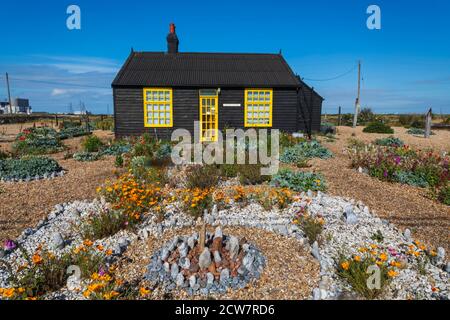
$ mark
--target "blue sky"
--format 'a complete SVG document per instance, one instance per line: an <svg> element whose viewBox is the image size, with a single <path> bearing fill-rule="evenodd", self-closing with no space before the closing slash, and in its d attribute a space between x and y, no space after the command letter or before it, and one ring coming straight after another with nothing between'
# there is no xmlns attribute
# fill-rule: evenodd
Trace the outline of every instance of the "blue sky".
<svg viewBox="0 0 450 320"><path fill-rule="evenodd" d="M259 52L278 53L280 49L292 68L311 85L325 98L323 113L335 113L339 105L346 112L352 112L356 94L356 70L333 81L314 81L336 77L353 68L358 60L362 59L362 105L372 107L376 112L385 113L423 112L430 106L437 112L450 113L450 0L419 1L344 0L286 1L175 1L82 1L78 0L68 1L1 1L0 54L0 100L6 99L5 72L10 72L13 96L29 97L35 111L67 112L69 103L77 110L81 100L92 112L103 113L113 108L111 82L132 47L138 51L165 51L169 22L176 22L181 52ZM371 3L381 7L382 30L369 30L366 26L366 9ZM66 9L71 3L81 7L81 30L69 31L66 26Z"/></svg>

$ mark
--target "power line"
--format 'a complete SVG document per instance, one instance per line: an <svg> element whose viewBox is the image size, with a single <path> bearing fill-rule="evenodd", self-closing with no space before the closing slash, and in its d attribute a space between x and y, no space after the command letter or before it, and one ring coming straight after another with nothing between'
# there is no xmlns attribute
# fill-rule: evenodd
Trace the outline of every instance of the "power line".
<svg viewBox="0 0 450 320"><path fill-rule="evenodd" d="M59 85L76 87L85 88L104 89L110 89L110 87L106 87L90 85L77 84L73 83L69 83L53 81L48 81L31 79L17 78L10 78L12 77L8 78L13 81L21 81L28 82L45 84L54 85Z"/></svg>
<svg viewBox="0 0 450 320"><path fill-rule="evenodd" d="M358 65L355 65L349 70L344 73L341 74L337 76L331 78L321 79L301 78L304 80L311 81L330 81L338 79L345 76L349 74L358 68Z"/></svg>

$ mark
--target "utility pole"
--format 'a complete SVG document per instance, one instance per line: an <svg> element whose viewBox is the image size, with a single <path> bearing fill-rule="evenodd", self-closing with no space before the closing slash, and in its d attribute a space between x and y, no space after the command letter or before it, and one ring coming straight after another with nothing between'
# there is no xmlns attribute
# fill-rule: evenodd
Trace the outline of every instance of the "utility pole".
<svg viewBox="0 0 450 320"><path fill-rule="evenodd" d="M341 126L341 106L339 106L338 111L338 126Z"/></svg>
<svg viewBox="0 0 450 320"><path fill-rule="evenodd" d="M9 76L7 72L6 74L6 81L8 94L9 106L10 114L12 114L12 104L10 91Z"/></svg>
<svg viewBox="0 0 450 320"><path fill-rule="evenodd" d="M431 134L432 120L432 109L430 108L425 117L425 132L424 137L426 138L430 138Z"/></svg>
<svg viewBox="0 0 450 320"><path fill-rule="evenodd" d="M355 110L353 122L353 128L356 128L357 123L357 119L360 107L360 97L361 79L361 61L358 61L358 91L356 100L355 105Z"/></svg>

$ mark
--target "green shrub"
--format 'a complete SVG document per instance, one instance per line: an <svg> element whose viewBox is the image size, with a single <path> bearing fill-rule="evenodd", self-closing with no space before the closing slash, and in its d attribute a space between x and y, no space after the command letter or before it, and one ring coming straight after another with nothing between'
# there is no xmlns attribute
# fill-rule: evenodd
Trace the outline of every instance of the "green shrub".
<svg viewBox="0 0 450 320"><path fill-rule="evenodd" d="M104 145L100 138L94 135L92 135L87 137L83 140L82 144L84 151L89 152L98 152Z"/></svg>
<svg viewBox="0 0 450 320"><path fill-rule="evenodd" d="M61 144L55 129L44 127L38 127L36 128L29 128L17 135L15 140L12 146L14 154L21 156L22 155L41 155L45 154L54 153L62 150L62 144Z"/></svg>
<svg viewBox="0 0 450 320"><path fill-rule="evenodd" d="M239 170L239 165L235 164L222 164L218 166L221 173L221 176L227 178L233 178L238 176Z"/></svg>
<svg viewBox="0 0 450 320"><path fill-rule="evenodd" d="M0 160L0 179L8 180L33 178L37 176L41 177L47 175L60 172L62 169L59 165L56 160L46 157L29 156L19 159L12 159Z"/></svg>
<svg viewBox="0 0 450 320"><path fill-rule="evenodd" d="M4 150L0 150L0 160L4 160L8 158L9 158L9 154L8 153L3 151Z"/></svg>
<svg viewBox="0 0 450 320"><path fill-rule="evenodd" d="M322 176L319 174L307 172L295 172L291 170L287 169L281 169L277 174L272 177L271 184L274 186L284 188L288 188L298 192L311 190L312 191L326 191L326 185Z"/></svg>
<svg viewBox="0 0 450 320"><path fill-rule="evenodd" d="M363 132L368 133L372 133L389 134L393 134L394 132L394 130L389 126L381 122L371 122L373 123L369 123L363 130Z"/></svg>
<svg viewBox="0 0 450 320"><path fill-rule="evenodd" d="M419 174L419 173L408 171L398 171L394 173L394 181L399 182L397 183L405 184L418 187L427 188L429 185L425 177Z"/></svg>
<svg viewBox="0 0 450 320"><path fill-rule="evenodd" d="M95 121L95 128L99 130L109 131L113 131L114 129L114 119L112 118L105 118L107 119L99 120Z"/></svg>
<svg viewBox="0 0 450 320"><path fill-rule="evenodd" d="M100 153L96 152L78 152L73 155L73 159L77 161L84 162L89 162L96 161L102 158L102 156Z"/></svg>
<svg viewBox="0 0 450 320"><path fill-rule="evenodd" d="M243 164L238 166L240 183L244 185L253 185L260 184L264 182L269 180L269 176L267 176L261 175L261 168L264 167L260 164Z"/></svg>
<svg viewBox="0 0 450 320"><path fill-rule="evenodd" d="M115 166L120 168L123 167L124 163L124 160L122 155L120 154L116 156L115 161Z"/></svg>
<svg viewBox="0 0 450 320"><path fill-rule="evenodd" d="M66 139L83 136L92 134L83 126L74 126L70 127L64 128L59 131L57 135L58 135L59 139L63 140Z"/></svg>
<svg viewBox="0 0 450 320"><path fill-rule="evenodd" d="M378 139L373 142L377 145L384 146L396 147L400 147L404 146L404 142L400 139L396 137L392 136L391 136L387 138Z"/></svg>
<svg viewBox="0 0 450 320"><path fill-rule="evenodd" d="M378 266L380 271L380 289L372 288L371 290L367 284L369 279L372 274L368 271L370 267L375 265L375 261L372 257L366 256L355 260L355 258L347 258L342 255L338 258L337 269L337 273L342 279L346 280L351 287L358 293L367 299L373 299L380 295L386 285L390 282L390 278L388 275L389 270L385 263Z"/></svg>
<svg viewBox="0 0 450 320"><path fill-rule="evenodd" d="M305 141L305 138L294 138L292 134L291 133L281 132L279 138L279 144L281 149L294 146L299 143Z"/></svg>
<svg viewBox="0 0 450 320"><path fill-rule="evenodd" d="M112 156L115 156L124 154L130 152L132 147L129 143L125 142L116 142L100 151L102 155Z"/></svg>
<svg viewBox="0 0 450 320"><path fill-rule="evenodd" d="M81 273L81 277L84 279L89 277L92 273L97 272L102 268L108 270L103 262L104 258L102 254L95 252L91 248L74 253L70 251L59 256L53 254L46 250L37 251L32 257L23 248L19 247L24 257L27 261L27 266L21 270L14 271L12 266L0 259L0 264L4 263L10 275L10 279L14 288L25 288L24 297L38 297L50 292L57 291L66 285L69 275L67 272L68 266L79 266Z"/></svg>
<svg viewBox="0 0 450 320"><path fill-rule="evenodd" d="M91 215L85 222L84 220L81 229L81 234L84 239L89 239L93 240L106 238L115 234L121 230L131 227L135 224L136 220L131 216L124 213L120 211L110 211L106 210L93 215Z"/></svg>
<svg viewBox="0 0 450 320"><path fill-rule="evenodd" d="M376 117L371 108L363 108L360 112L358 118L358 122L362 124L363 124L375 121L376 119Z"/></svg>
<svg viewBox="0 0 450 320"><path fill-rule="evenodd" d="M443 188L439 191L438 198L439 201L446 205L449 205L450 207L450 185L447 185L447 186Z"/></svg>
<svg viewBox="0 0 450 320"><path fill-rule="evenodd" d="M409 128L411 129L407 130L407 134L414 135L421 135L421 136L425 135L425 130L420 128ZM429 133L432 135L435 135L435 133L433 132Z"/></svg>
<svg viewBox="0 0 450 320"><path fill-rule="evenodd" d="M186 183L186 187L190 189L207 189L213 187L217 185L219 181L220 173L219 169L215 166L211 165L196 165L190 167L187 172Z"/></svg>
<svg viewBox="0 0 450 320"><path fill-rule="evenodd" d="M298 225L303 231L308 239L308 240L311 245L316 241L317 241L319 237L323 230L323 226L324 222L323 218L319 217L314 217L309 214L306 209L302 208L299 213L297 213L294 220L294 224Z"/></svg>
<svg viewBox="0 0 450 320"><path fill-rule="evenodd" d="M306 141L289 148L286 148L280 157L280 160L285 163L294 163L292 164L304 163L305 159L318 158L323 159L327 159L333 156L333 155L328 149L324 147L317 141Z"/></svg>

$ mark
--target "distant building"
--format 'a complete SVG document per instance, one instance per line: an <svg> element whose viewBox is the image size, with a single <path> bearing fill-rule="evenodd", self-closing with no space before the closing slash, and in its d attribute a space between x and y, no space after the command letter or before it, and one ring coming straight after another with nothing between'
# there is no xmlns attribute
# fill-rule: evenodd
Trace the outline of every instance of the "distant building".
<svg viewBox="0 0 450 320"><path fill-rule="evenodd" d="M10 102L0 102L0 114L30 114L32 113L32 109L30 105L29 104L29 99L19 98L17 98L12 101L12 108L10 108L9 103Z"/></svg>

